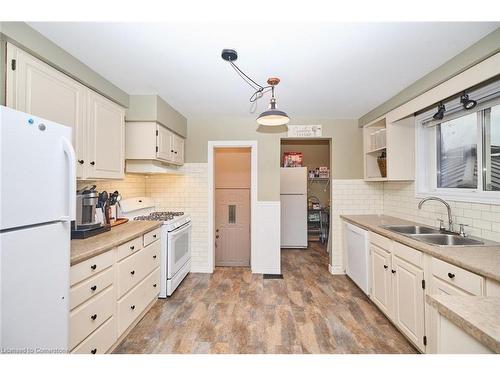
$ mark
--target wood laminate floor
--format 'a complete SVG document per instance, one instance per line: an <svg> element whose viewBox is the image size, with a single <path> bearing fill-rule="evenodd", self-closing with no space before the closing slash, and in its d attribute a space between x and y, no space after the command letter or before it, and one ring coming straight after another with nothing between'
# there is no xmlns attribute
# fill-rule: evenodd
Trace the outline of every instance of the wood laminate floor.
<svg viewBox="0 0 500 375"><path fill-rule="evenodd" d="M282 250L282 270L284 279L263 279L261 275L252 274L248 268L234 267L217 268L213 274L189 274L171 298L157 301L152 308L114 351L116 353L417 353L412 346L356 286L347 276L333 276L327 271L328 255L317 243L312 243L307 250Z"/></svg>

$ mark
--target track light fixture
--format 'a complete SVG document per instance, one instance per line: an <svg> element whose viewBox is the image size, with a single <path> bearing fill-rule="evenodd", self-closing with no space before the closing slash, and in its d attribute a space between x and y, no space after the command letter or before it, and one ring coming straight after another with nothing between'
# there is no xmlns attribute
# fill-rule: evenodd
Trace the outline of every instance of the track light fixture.
<svg viewBox="0 0 500 375"><path fill-rule="evenodd" d="M445 110L446 112L445 106L441 101L438 106L438 110L433 116L434 119L437 120L442 120L444 116Z"/></svg>
<svg viewBox="0 0 500 375"><path fill-rule="evenodd" d="M281 111L276 108L275 87L280 81L280 79L274 77L267 80L268 86L263 86L257 83L246 74L233 62L237 60L238 55L236 51L232 49L223 49L221 55L222 59L229 62L232 67L236 72L254 91L254 92L250 98L250 102L255 102L265 94L270 91L271 92L271 96L269 109L260 114L257 119L257 123L264 126L275 126L286 125L290 120L288 116L285 112Z"/></svg>
<svg viewBox="0 0 500 375"><path fill-rule="evenodd" d="M470 99L469 98L468 94L467 94L464 92L460 98L460 102L465 110L470 110L477 106L477 101Z"/></svg>

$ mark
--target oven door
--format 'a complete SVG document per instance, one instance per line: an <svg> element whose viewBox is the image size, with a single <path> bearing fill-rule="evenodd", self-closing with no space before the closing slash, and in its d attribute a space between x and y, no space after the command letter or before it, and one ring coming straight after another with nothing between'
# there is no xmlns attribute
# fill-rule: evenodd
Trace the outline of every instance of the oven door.
<svg viewBox="0 0 500 375"><path fill-rule="evenodd" d="M167 252L167 267L168 271L167 276L169 280L174 276L191 257L191 222L189 222L171 232L168 233Z"/></svg>

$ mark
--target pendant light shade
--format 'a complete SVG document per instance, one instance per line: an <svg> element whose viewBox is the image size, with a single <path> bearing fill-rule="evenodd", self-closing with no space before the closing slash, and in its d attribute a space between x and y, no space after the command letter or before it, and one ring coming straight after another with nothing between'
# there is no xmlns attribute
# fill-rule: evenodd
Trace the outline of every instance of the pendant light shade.
<svg viewBox="0 0 500 375"><path fill-rule="evenodd" d="M273 97L271 100L270 108L262 113L260 115L257 119L257 123L264 126L280 126L288 124L290 120L288 116L285 112L276 109L276 101Z"/></svg>

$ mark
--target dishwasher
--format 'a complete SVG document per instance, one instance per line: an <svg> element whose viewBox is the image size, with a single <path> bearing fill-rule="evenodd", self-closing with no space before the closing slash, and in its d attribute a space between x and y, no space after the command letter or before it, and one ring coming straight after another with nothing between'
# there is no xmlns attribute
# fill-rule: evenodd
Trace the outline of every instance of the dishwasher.
<svg viewBox="0 0 500 375"><path fill-rule="evenodd" d="M370 295L371 278L370 265L369 243L368 232L361 228L345 222L344 227L344 239L345 253L347 258L346 267L346 273L358 286L365 294Z"/></svg>

